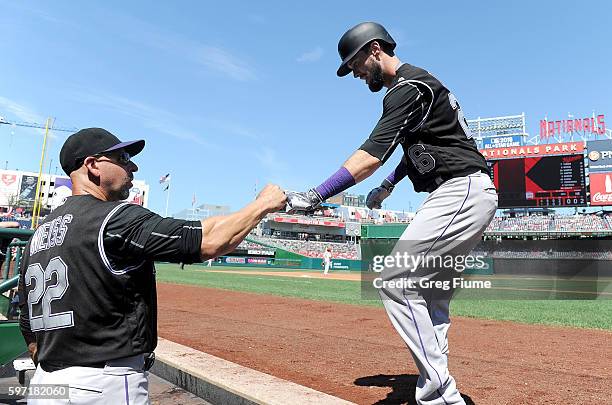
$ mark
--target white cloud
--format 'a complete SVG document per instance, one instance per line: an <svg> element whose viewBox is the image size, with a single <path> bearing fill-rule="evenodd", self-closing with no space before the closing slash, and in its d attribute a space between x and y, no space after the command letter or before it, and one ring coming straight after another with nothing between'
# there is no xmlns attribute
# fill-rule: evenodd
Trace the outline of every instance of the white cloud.
<svg viewBox="0 0 612 405"><path fill-rule="evenodd" d="M270 147L264 146L255 152L255 156L257 160L258 160L262 167L276 175L280 174L286 171L287 165L278 157L278 153Z"/></svg>
<svg viewBox="0 0 612 405"><path fill-rule="evenodd" d="M199 132L188 129L182 123L186 119L178 115L134 99L127 98L123 96L106 92L84 91L64 91L68 97L77 102L95 104L137 120L142 126L173 137L178 139L191 141L211 149L222 150L221 146L214 144L204 137ZM213 118L205 118L201 127L207 127L209 132L216 134L212 136L231 135L256 141L262 139L255 131L236 122L230 122Z"/></svg>
<svg viewBox="0 0 612 405"><path fill-rule="evenodd" d="M302 63L308 63L315 62L319 60L320 60L323 55L324 52L322 48L317 46L317 47L312 50L309 51L304 53L297 58L297 62Z"/></svg>
<svg viewBox="0 0 612 405"><path fill-rule="evenodd" d="M178 139L191 141L211 149L220 149L218 146L211 143L205 139L199 134L189 129L185 128L180 124L180 118L174 114L139 101L108 93L97 93L90 91L80 93L74 92L68 95L76 101L84 103L96 104L136 119L144 127Z"/></svg>
<svg viewBox="0 0 612 405"><path fill-rule="evenodd" d="M235 80L244 81L254 80L256 77L254 73L248 65L239 59L223 49L211 46L197 45L184 50L184 55L196 62L214 71L226 75Z"/></svg>
<svg viewBox="0 0 612 405"><path fill-rule="evenodd" d="M12 122L16 121L19 122L44 126L46 122L47 118L36 112L31 108L27 106L4 97L0 96L0 117L3 117L7 121ZM58 138L51 130L48 135L52 139ZM44 129L35 129L35 132L44 135Z"/></svg>
<svg viewBox="0 0 612 405"><path fill-rule="evenodd" d="M237 136L253 140L259 140L261 137L256 133L252 130L234 122L222 121L211 119L205 120L211 125L216 128L231 135L237 135Z"/></svg>
<svg viewBox="0 0 612 405"><path fill-rule="evenodd" d="M0 96L0 108L8 112L16 117L20 120L25 122L34 123L41 123L45 121L45 118L35 112L30 108L24 105L4 97ZM0 116L4 116L4 114L0 113Z"/></svg>
<svg viewBox="0 0 612 405"><path fill-rule="evenodd" d="M305 183L303 173L292 168L288 162L282 159L281 154L274 148L268 146L264 146L259 149L254 151L253 155L265 171L262 178L264 183L271 183L279 185L282 188L288 190L297 190L302 189L306 186Z"/></svg>
<svg viewBox="0 0 612 405"><path fill-rule="evenodd" d="M157 27L143 21L130 16L113 14L113 26L123 26L130 27L130 31L120 31L116 34L142 45L162 51L170 55L176 55L214 72L238 81L248 81L256 79L256 74L250 65L239 57L220 47L202 43L186 38L174 33L161 30Z"/></svg>

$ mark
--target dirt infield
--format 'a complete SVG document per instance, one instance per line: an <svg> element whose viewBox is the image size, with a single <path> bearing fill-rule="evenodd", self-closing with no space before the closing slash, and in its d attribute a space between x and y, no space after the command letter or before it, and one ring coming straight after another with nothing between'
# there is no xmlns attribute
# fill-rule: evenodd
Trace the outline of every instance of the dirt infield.
<svg viewBox="0 0 612 405"><path fill-rule="evenodd" d="M162 337L254 369L280 377L361 404L413 404L417 371L405 346L390 324L383 309L313 301L180 285L159 284L159 330ZM563 328L461 318L454 318L450 333L450 368L461 391L478 404L502 405L535 404L610 404L612 372L609 361L612 356L612 332Z"/></svg>

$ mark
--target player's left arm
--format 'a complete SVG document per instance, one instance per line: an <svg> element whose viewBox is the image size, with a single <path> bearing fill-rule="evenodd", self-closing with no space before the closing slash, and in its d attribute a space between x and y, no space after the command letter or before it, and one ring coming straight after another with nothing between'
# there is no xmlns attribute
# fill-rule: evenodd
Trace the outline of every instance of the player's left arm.
<svg viewBox="0 0 612 405"><path fill-rule="evenodd" d="M378 209L382 208L382 203L392 192L398 183L407 176L407 163L404 156L396 167L382 182L379 186L371 190L368 194L366 200L366 206L371 209Z"/></svg>

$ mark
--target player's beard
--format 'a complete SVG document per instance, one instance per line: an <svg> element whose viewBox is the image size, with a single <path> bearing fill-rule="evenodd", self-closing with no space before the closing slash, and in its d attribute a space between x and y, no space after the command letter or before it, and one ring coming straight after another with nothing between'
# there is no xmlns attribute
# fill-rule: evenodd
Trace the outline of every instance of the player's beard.
<svg viewBox="0 0 612 405"><path fill-rule="evenodd" d="M127 185L123 187L120 192L121 196L121 200L126 200L129 196L131 187L128 185Z"/></svg>
<svg viewBox="0 0 612 405"><path fill-rule="evenodd" d="M375 63L372 68L370 72L370 79L368 83L368 86L371 92L378 92L383 88L384 84L384 79L382 70L381 66L377 63Z"/></svg>
<svg viewBox="0 0 612 405"><path fill-rule="evenodd" d="M127 184L123 184L120 189L116 190L114 190L108 193L108 200L111 201L119 201L126 200L129 196L131 187Z"/></svg>
<svg viewBox="0 0 612 405"><path fill-rule="evenodd" d="M121 195L121 199L124 200L128 198L132 187L132 182L133 178L130 176L125 178L125 181L123 186L120 191Z"/></svg>

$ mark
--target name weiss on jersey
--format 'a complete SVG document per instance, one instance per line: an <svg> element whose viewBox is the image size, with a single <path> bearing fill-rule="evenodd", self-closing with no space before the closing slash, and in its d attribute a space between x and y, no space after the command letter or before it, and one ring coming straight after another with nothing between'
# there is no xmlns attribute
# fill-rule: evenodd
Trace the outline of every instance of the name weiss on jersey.
<svg viewBox="0 0 612 405"><path fill-rule="evenodd" d="M40 226L36 231L32 238L30 246L30 256L53 247L62 245L66 234L68 230L67 224L71 222L73 218L72 214L66 214Z"/></svg>

